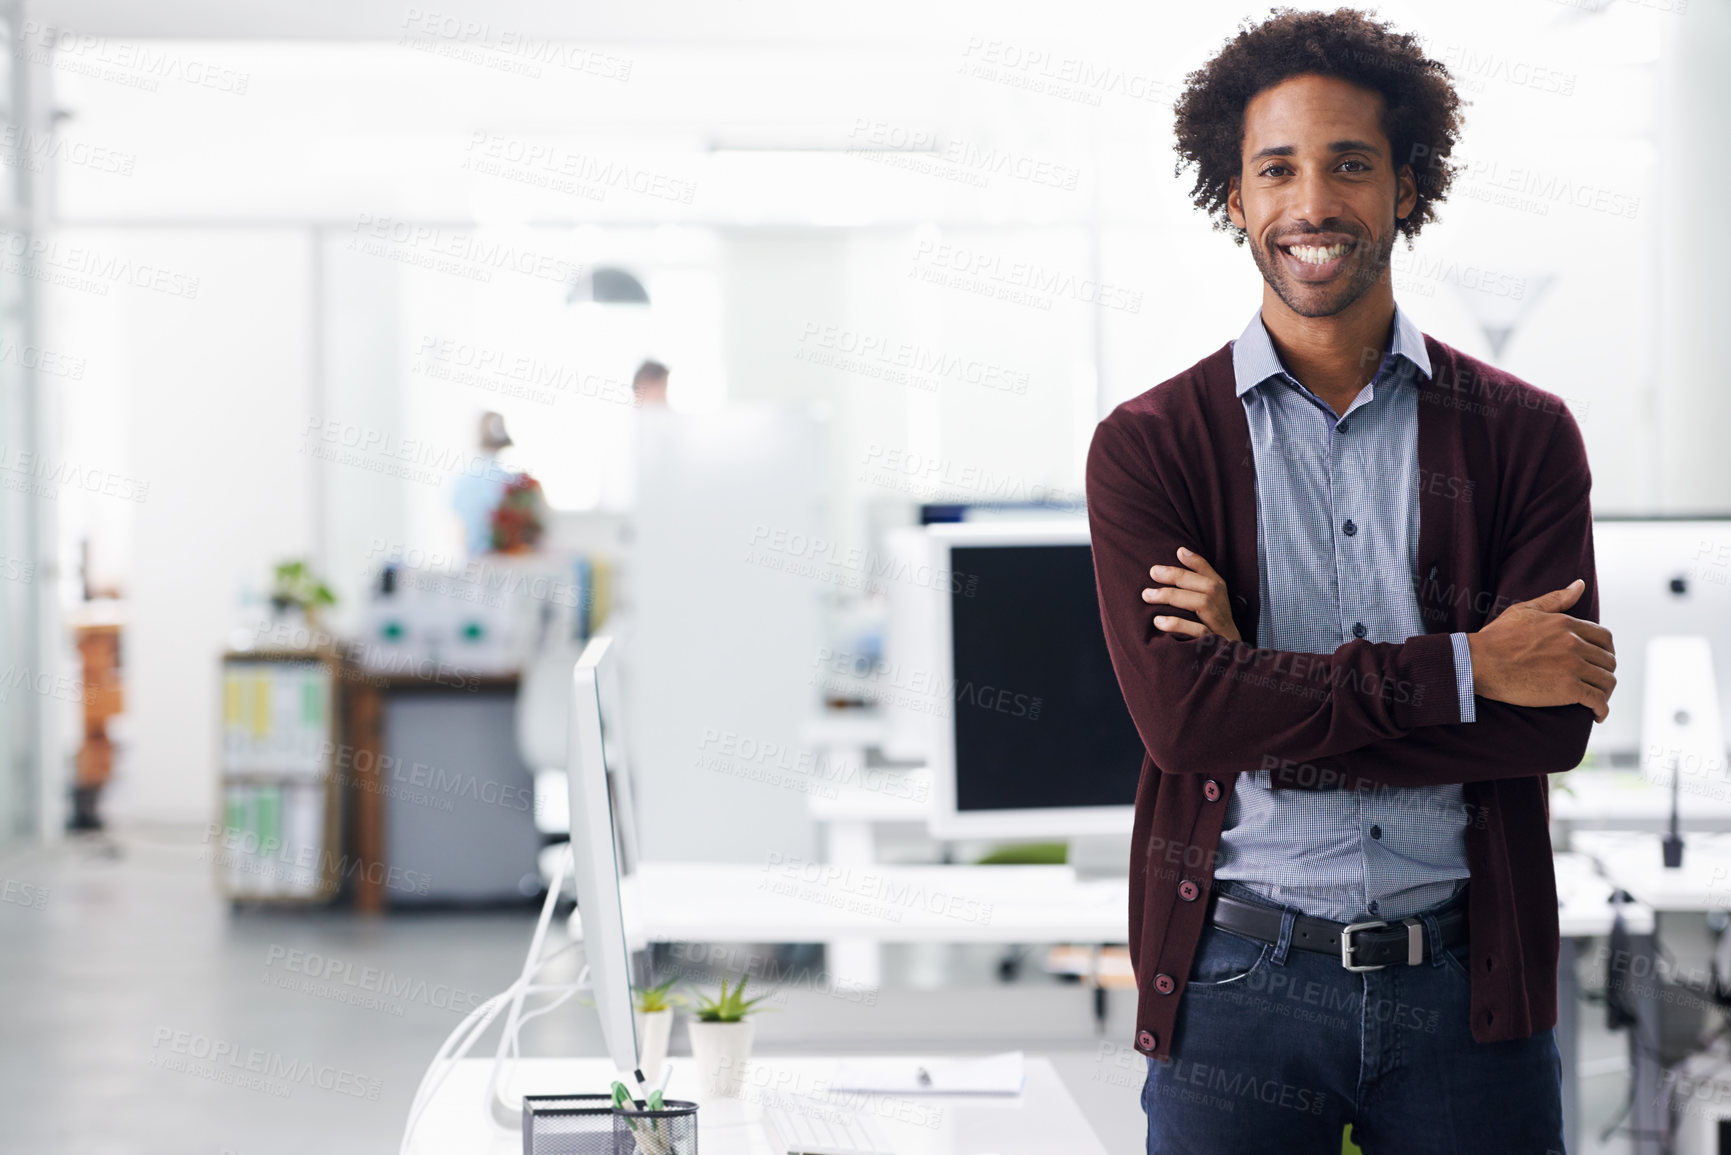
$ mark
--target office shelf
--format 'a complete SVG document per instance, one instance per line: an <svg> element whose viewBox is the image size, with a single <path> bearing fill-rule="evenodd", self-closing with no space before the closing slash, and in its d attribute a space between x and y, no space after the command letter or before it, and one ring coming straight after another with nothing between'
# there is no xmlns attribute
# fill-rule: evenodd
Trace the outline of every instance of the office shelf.
<svg viewBox="0 0 1731 1155"><path fill-rule="evenodd" d="M333 771L333 755L341 749L344 660L332 650L271 649L229 652L221 658L218 822L213 826L212 857L219 891L231 901L296 904L328 902L336 893L343 877L343 785Z"/></svg>

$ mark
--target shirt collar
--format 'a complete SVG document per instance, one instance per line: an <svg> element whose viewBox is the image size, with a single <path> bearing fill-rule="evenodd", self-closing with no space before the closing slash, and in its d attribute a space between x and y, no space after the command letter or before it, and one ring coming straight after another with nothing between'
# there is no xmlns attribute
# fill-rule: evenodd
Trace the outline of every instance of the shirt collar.
<svg viewBox="0 0 1731 1155"><path fill-rule="evenodd" d="M1236 380L1236 395L1240 396L1270 378L1282 375L1285 371L1263 323L1260 307L1232 347L1233 366ZM1414 366L1423 378L1430 378L1432 369L1422 334L1414 322L1395 304L1390 356L1403 358Z"/></svg>

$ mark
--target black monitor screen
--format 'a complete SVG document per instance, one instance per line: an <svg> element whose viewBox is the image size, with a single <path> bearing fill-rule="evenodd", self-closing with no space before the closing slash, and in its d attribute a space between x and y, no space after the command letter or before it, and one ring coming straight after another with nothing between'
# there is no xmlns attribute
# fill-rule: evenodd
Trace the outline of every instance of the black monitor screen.
<svg viewBox="0 0 1731 1155"><path fill-rule="evenodd" d="M951 570L969 580L952 584L951 606L957 811L1133 805L1144 751L1121 695L1103 637L1089 545L952 546Z"/></svg>

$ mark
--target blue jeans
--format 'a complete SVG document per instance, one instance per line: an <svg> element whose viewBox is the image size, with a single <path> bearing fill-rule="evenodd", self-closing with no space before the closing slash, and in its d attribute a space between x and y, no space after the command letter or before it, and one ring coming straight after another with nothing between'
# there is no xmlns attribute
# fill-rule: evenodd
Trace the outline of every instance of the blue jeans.
<svg viewBox="0 0 1731 1155"><path fill-rule="evenodd" d="M1278 943L1261 942L1208 924L1198 945L1176 1020L1171 1060L1150 1061L1141 1101L1148 1120L1147 1155L1339 1155L1344 1124L1367 1155L1563 1155L1560 1060L1552 1030L1507 1042L1475 1043L1469 1024L1470 964L1467 943L1442 951L1436 914L1466 900L1463 893L1418 916L1430 937L1427 962L1362 972L1346 971L1337 958L1290 948L1294 910L1287 907ZM1216 889L1271 906L1228 880Z"/></svg>

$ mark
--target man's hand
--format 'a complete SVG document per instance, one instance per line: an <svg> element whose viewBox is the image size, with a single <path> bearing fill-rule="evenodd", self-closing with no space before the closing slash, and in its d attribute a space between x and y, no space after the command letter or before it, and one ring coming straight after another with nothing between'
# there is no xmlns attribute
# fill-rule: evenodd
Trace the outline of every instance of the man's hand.
<svg viewBox="0 0 1731 1155"><path fill-rule="evenodd" d="M1512 606L1481 630L1468 635L1475 694L1519 706L1587 705L1600 723L1608 716L1608 700L1616 684L1612 635L1603 626L1562 613L1577 601L1585 587L1581 578L1568 586Z"/></svg>
<svg viewBox="0 0 1731 1155"><path fill-rule="evenodd" d="M1234 641L1242 640L1232 618L1227 590L1223 580L1201 556L1181 546L1176 554L1184 566L1154 565L1149 572L1154 581L1167 584L1161 588L1146 588L1141 592L1144 603L1169 605L1191 610L1202 620L1200 624L1177 616L1157 615L1152 621L1161 631L1198 637L1213 633Z"/></svg>

